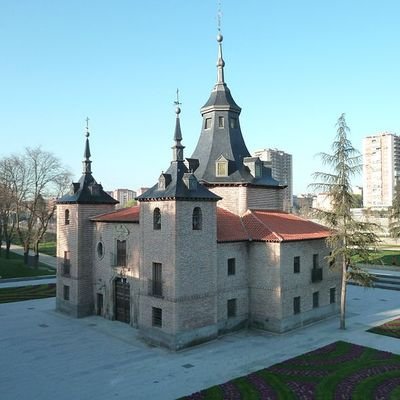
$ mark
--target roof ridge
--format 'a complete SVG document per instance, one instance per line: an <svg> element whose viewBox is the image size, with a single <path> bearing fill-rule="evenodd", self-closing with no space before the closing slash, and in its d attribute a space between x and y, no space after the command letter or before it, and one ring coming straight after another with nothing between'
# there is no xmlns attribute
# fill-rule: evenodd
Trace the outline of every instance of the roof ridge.
<svg viewBox="0 0 400 400"><path fill-rule="evenodd" d="M239 217L240 222L244 230L244 231L248 237L248 240L250 241L254 240L253 239L250 235L248 230L247 229L243 220L243 218L247 213L248 215L249 210L246 210L246 212L240 216Z"/></svg>
<svg viewBox="0 0 400 400"><path fill-rule="evenodd" d="M134 208L138 207L139 209L140 207L140 205L134 205L136 206L120 208L118 209L103 213L95 215L96 216L90 217L92 218L96 218L101 217L105 215L113 214L124 211Z"/></svg>
<svg viewBox="0 0 400 400"><path fill-rule="evenodd" d="M252 210L249 210L251 215L260 223L268 229L274 236L278 238L279 241L284 241L284 238L280 235L275 232L271 227L266 224L255 215Z"/></svg>

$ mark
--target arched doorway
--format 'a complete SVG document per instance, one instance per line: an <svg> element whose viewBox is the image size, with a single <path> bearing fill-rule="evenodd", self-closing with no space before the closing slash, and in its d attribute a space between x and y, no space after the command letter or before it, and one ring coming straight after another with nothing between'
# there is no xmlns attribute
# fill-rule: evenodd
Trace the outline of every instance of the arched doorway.
<svg viewBox="0 0 400 400"><path fill-rule="evenodd" d="M115 319L122 322L126 323L130 323L130 285L125 278L115 278Z"/></svg>

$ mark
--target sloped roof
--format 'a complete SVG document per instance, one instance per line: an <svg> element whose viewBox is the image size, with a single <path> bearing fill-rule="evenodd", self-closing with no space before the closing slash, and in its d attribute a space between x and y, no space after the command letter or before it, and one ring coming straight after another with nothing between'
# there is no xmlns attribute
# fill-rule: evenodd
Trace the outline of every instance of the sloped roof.
<svg viewBox="0 0 400 400"><path fill-rule="evenodd" d="M270 242L282 242L321 239L327 238L330 234L329 229L323 226L295 215L281 211L259 210L248 210L243 216L239 216L223 208L217 207L217 242L224 242L255 241ZM139 219L140 205L132 207L118 210L93 217L91 221L99 222L130 223L139 223Z"/></svg>
<svg viewBox="0 0 400 400"><path fill-rule="evenodd" d="M111 212L95 216L91 218L91 221L100 222L112 222L135 223L139 223L139 218L140 206L135 206L131 207L125 208Z"/></svg>
<svg viewBox="0 0 400 400"><path fill-rule="evenodd" d="M295 215L286 213L282 211L256 210L249 210L241 217L223 210L223 213L219 210L217 212L222 214L218 221L218 233L217 237L219 242L223 242L247 240L256 241L278 242L297 241L327 238L330 234L329 229L323 226ZM238 219L242 227L239 226Z"/></svg>
<svg viewBox="0 0 400 400"><path fill-rule="evenodd" d="M221 198L209 190L199 182L197 180L193 174L189 173L188 169L182 160L177 161L172 161L169 168L164 175L168 177L169 181L166 187L161 188L158 183L141 195L137 197L137 201L169 200L172 199L179 200L219 201ZM196 180L196 184L194 189L190 189L184 181L185 175L193 175L192 178Z"/></svg>
<svg viewBox="0 0 400 400"><path fill-rule="evenodd" d="M242 220L239 215L234 214L227 210L219 207L217 207L217 242L227 242L246 241L250 238L242 222Z"/></svg>
<svg viewBox="0 0 400 400"><path fill-rule="evenodd" d="M80 179L77 183L72 183L70 192L57 200L57 204L115 204L120 203L104 191L102 185L97 183L91 173L84 173Z"/></svg>

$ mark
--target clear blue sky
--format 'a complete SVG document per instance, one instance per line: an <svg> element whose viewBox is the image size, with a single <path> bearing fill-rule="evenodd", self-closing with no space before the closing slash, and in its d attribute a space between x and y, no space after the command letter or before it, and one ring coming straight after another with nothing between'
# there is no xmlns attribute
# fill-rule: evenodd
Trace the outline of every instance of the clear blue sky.
<svg viewBox="0 0 400 400"><path fill-rule="evenodd" d="M175 118L173 103L177 87L180 91L182 104L181 124L186 157L190 157L198 140L201 126L200 107L205 103L216 80L217 43L216 38L217 0L128 0L108 1L0 0L0 157L40 145L60 158L73 171L75 181L80 177L84 143L85 117L90 119L93 176L108 190L120 187L136 188L155 184L161 171L169 167ZM273 146L294 155L294 193L306 192L312 172L323 169L315 153L329 150L335 131L335 122L342 112L346 114L353 144L361 150L362 137L382 131L400 132L400 51L400 2L396 0L277 1L257 0L224 0L222 23L225 78L236 102L242 107L241 126L249 151Z"/></svg>

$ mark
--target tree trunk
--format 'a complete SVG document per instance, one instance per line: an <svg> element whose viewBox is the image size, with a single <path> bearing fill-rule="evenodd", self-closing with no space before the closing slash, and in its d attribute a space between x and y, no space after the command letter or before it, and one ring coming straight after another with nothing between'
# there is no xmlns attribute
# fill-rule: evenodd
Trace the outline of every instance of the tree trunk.
<svg viewBox="0 0 400 400"><path fill-rule="evenodd" d="M347 285L346 287L347 281L346 282L347 268L346 261L343 257L342 264L342 277L341 281L342 285L341 289L340 308L340 329L346 329L345 322L346 301L346 293Z"/></svg>
<svg viewBox="0 0 400 400"><path fill-rule="evenodd" d="M25 242L24 245L24 264L27 265L29 264L29 244Z"/></svg>
<svg viewBox="0 0 400 400"><path fill-rule="evenodd" d="M11 243L11 239L6 239L6 259L9 259L10 255L10 249Z"/></svg>
<svg viewBox="0 0 400 400"><path fill-rule="evenodd" d="M34 246L34 253L35 251L34 260L34 264L33 264L36 269L38 268L39 258L39 242L37 242Z"/></svg>

